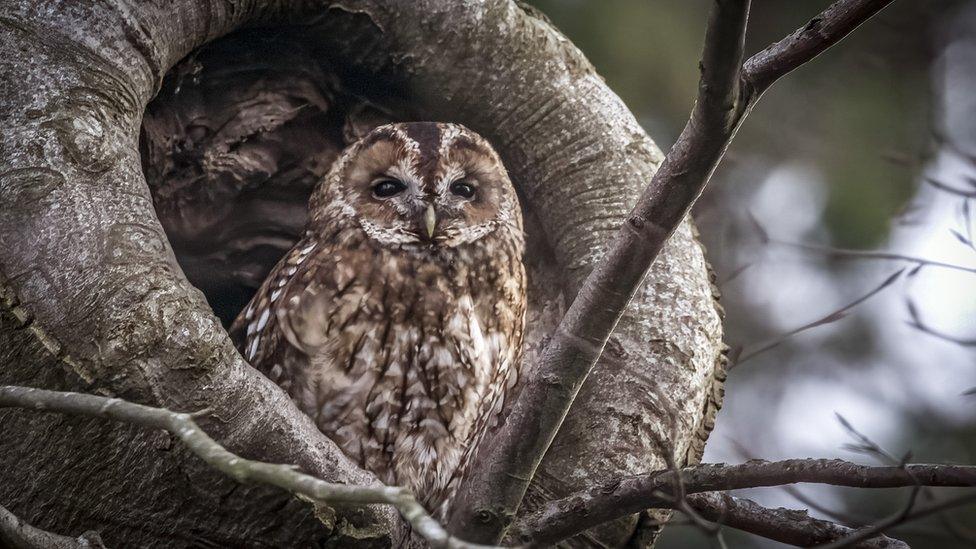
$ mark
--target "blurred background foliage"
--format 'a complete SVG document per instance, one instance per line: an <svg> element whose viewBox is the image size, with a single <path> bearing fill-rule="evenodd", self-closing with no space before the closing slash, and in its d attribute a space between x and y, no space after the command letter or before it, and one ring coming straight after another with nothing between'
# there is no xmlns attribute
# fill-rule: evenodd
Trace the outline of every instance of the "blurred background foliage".
<svg viewBox="0 0 976 549"><path fill-rule="evenodd" d="M859 257L839 258L798 244L862 250L882 250L976 268L973 217L976 169L976 1L899 0L830 51L774 85L744 125L694 213L723 294L728 342L742 358L773 345L731 369L725 401L704 460L738 462L749 458L840 457L869 464L890 459L851 445L857 441L837 416L900 460L910 452L913 461L976 463L976 397L966 394L976 383L976 276L963 270ZM532 0L583 51L665 151L685 124L697 90L699 56L709 1L676 0ZM792 488L753 490L743 494L767 505L809 509L815 515L856 525L870 523L903 507L909 490L857 491L814 486ZM800 26L830 3L823 1L754 0L746 52L754 53ZM972 547L976 538L976 509L965 509L893 529L891 534L917 547ZM718 541L692 525L667 529L659 548L718 546ZM779 547L776 543L724 531L729 547ZM952 491L928 490L919 497L920 503L948 497ZM830 321L786 338L791 331L824 317ZM951 193L924 182L928 179L963 192ZM844 314L832 314L880 288ZM916 321L943 336L923 332Z"/></svg>

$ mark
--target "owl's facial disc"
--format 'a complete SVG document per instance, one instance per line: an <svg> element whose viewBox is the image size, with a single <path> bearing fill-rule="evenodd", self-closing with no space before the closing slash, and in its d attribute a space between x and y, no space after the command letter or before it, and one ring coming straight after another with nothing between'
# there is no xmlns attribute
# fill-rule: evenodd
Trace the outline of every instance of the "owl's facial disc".
<svg viewBox="0 0 976 549"><path fill-rule="evenodd" d="M460 125L431 123L410 123L380 126L351 148L351 158L336 183L340 188L343 214L356 220L367 235L379 244L390 247L453 248L478 241L501 227L521 230L520 215L514 190L497 155L483 139Z"/></svg>

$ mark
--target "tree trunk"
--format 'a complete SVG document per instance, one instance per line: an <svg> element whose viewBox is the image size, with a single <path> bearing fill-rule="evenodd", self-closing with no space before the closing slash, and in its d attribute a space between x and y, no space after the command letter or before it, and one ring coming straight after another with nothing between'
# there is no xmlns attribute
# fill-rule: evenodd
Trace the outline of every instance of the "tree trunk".
<svg viewBox="0 0 976 549"><path fill-rule="evenodd" d="M533 363L564 309L661 160L661 153L578 50L537 13L508 0L463 3L449 0L310 2L239 1L105 2L67 7L55 1L8 1L0 20L0 196L0 277L4 305L0 319L0 383L105 393L178 410L212 410L203 427L229 448L250 458L293 463L327 480L362 484L377 481L348 460L278 389L240 359L214 313L231 317L300 229L308 189L359 125L384 117L459 121L485 135L498 148L520 193L528 220L530 305L526 367ZM213 472L163 434L92 420L20 411L0 411L0 503L35 525L69 536L96 529L109 546L293 546L397 543L408 535L398 516L387 507L318 509L271 488L240 485ZM722 350L720 316L701 249L686 221L658 259L579 396L531 488L526 507L614 476L663 468L670 453L678 464L697 461L721 398ZM634 535L634 519L578 537L573 543L585 545L595 536L610 546L654 538ZM146 105L159 93L145 118L140 169L139 132ZM169 73L186 55L217 39Z"/></svg>

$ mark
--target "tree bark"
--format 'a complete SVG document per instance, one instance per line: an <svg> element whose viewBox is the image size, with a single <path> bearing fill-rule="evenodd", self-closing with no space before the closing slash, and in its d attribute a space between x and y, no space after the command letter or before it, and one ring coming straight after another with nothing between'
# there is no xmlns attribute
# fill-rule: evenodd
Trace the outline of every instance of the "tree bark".
<svg viewBox="0 0 976 549"><path fill-rule="evenodd" d="M107 2L67 7L52 1L7 2L0 23L0 124L0 277L4 305L0 319L0 383L111 394L176 410L212 410L201 426L234 452L255 459L293 463L325 480L361 484L376 480L347 460L273 384L242 362L202 294L188 282L154 209L137 147L142 111L163 86L163 76L192 50L243 27L271 27L300 41L308 59L318 60L354 93L404 117L460 121L486 136L498 148L520 193L528 217L530 300L526 368L530 368L565 309L662 159L658 149L579 51L538 14L509 0L464 3L447 0L311 2L179 1L160 3ZM0 414L0 503L35 526L68 535L98 530L108 546L292 546L322 542L341 545L399 543L407 534L395 512L383 507L318 510L275 489L238 485L212 471L164 435L95 420L3 410ZM723 370L720 315L693 227L686 221L668 243L614 333L601 360L583 388L530 489L525 509L614 477L664 469L672 455L677 466L697 462L721 398ZM577 537L571 544L623 544L634 534L634 518Z"/></svg>

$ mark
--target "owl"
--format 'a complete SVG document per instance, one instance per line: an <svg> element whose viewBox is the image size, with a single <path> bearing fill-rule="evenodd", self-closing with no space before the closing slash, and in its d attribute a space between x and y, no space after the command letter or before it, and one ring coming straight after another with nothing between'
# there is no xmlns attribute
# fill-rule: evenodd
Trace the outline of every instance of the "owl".
<svg viewBox="0 0 976 549"><path fill-rule="evenodd" d="M423 122L380 126L349 147L314 191L309 201L309 217L303 237L280 261L230 329L245 358L284 390L348 456L388 484L408 487L428 509L442 516L479 440L497 419L507 394L518 380L526 306L522 219L517 195L496 152L483 138L461 125Z"/></svg>

